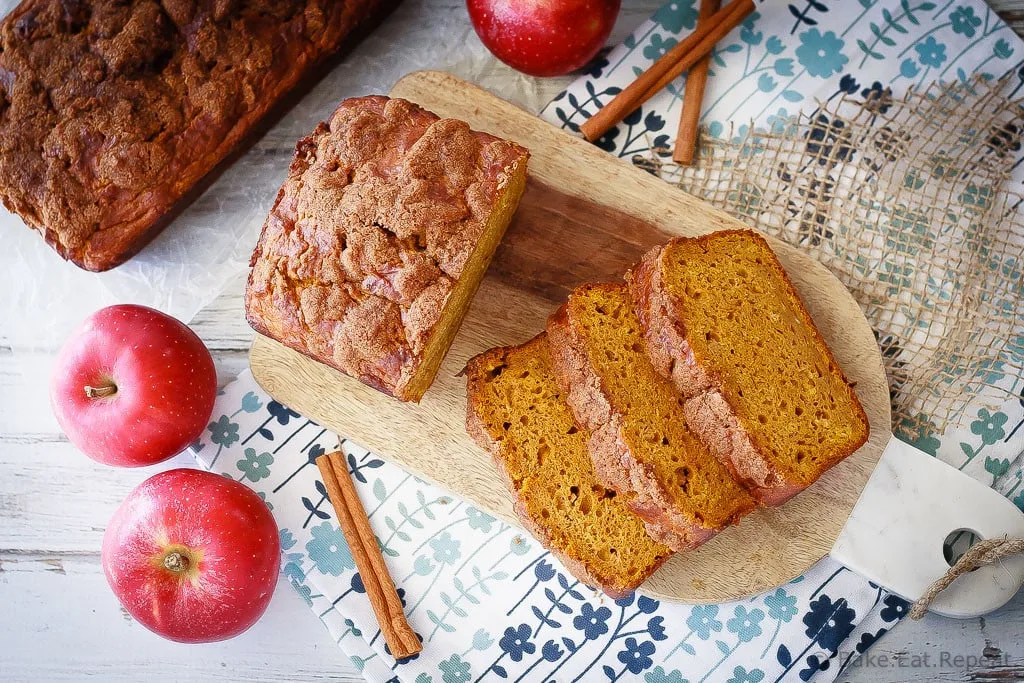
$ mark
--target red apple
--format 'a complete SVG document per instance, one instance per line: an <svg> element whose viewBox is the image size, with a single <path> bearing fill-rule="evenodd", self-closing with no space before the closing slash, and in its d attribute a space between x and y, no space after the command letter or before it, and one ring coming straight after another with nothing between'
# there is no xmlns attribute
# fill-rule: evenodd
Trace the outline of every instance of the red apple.
<svg viewBox="0 0 1024 683"><path fill-rule="evenodd" d="M60 426L73 444L94 460L116 466L142 466L161 462L182 451L202 433L211 415L217 390L216 370L211 355L198 336L183 323L157 310L137 305L115 305L100 310L88 317L66 341L57 358L50 385L51 404Z"/></svg>
<svg viewBox="0 0 1024 683"><path fill-rule="evenodd" d="M485 46L499 59L515 69L533 76L551 76L564 74L581 68L592 59L608 38L620 9L620 0L467 0L469 15L475 29Z"/></svg>
<svg viewBox="0 0 1024 683"><path fill-rule="evenodd" d="M177 469L156 474L137 487L119 507L105 531L102 549L102 565L109 584L125 609L137 620L155 633L172 640L189 643L210 642L233 637L248 629L264 613L275 588L280 565L280 545L277 526L266 504L249 488L230 479L201 470Z"/></svg>

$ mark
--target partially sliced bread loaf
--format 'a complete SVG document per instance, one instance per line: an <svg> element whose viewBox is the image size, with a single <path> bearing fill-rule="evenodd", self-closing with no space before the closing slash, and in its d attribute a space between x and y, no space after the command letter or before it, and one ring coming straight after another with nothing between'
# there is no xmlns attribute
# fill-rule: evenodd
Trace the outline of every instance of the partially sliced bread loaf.
<svg viewBox="0 0 1024 683"><path fill-rule="evenodd" d="M418 402L432 383L524 191L529 153L516 143L471 130L466 122L439 117L404 99L368 96L343 100L331 117L298 143L288 177L278 193L253 254L245 299L247 321L260 333L402 401Z"/></svg>
<svg viewBox="0 0 1024 683"><path fill-rule="evenodd" d="M868 439L869 423L860 403L767 242L753 231L724 231L696 238L680 238L649 252L627 277L654 367L686 396L685 414L689 425L763 504L776 506L815 481L824 471L859 448Z"/></svg>
<svg viewBox="0 0 1024 683"><path fill-rule="evenodd" d="M520 346L492 349L470 360L467 367L468 383L467 430L473 439L492 454L515 499L515 508L527 528L581 581L600 588L611 597L621 597L634 590L672 553L670 549L648 537L640 519L630 512L623 498L599 484L587 451L587 434L577 428L554 377L548 345L543 334Z"/></svg>
<svg viewBox="0 0 1024 683"><path fill-rule="evenodd" d="M566 304L549 319L547 329L556 375L578 423L591 432L589 448L599 479L622 495L629 494L630 507L646 521L649 534L677 550L696 547L756 506L754 501L730 473L687 428L683 415L683 399L670 382L655 371L645 352L641 330L625 284L596 284L580 287L571 294Z"/></svg>

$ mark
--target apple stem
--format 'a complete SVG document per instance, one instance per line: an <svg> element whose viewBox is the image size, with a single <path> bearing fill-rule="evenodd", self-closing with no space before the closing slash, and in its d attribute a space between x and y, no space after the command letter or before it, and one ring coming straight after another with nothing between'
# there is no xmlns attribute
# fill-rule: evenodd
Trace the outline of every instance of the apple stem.
<svg viewBox="0 0 1024 683"><path fill-rule="evenodd" d="M88 398L99 398L111 396L117 393L117 386L110 381L106 381L105 383L95 387L88 385L84 387L85 393Z"/></svg>
<svg viewBox="0 0 1024 683"><path fill-rule="evenodd" d="M185 572L189 566L189 560L185 555L178 551L173 551L163 558L163 566L170 571L177 573Z"/></svg>

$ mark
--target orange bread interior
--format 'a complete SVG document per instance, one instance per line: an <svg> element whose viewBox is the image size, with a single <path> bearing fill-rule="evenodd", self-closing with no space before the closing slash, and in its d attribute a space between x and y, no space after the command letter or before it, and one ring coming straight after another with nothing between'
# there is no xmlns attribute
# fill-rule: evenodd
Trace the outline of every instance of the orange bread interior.
<svg viewBox="0 0 1024 683"><path fill-rule="evenodd" d="M403 400L419 401L432 383L442 362L460 327L474 295L482 280L499 243L511 221L525 189L527 176L527 165L525 157L509 165L507 182L500 191L491 214L487 218L483 232L465 265L461 275L455 283L438 321L423 351L421 363L408 383Z"/></svg>
<svg viewBox="0 0 1024 683"><path fill-rule="evenodd" d="M673 507L699 526L717 530L733 522L756 505L749 495L732 477L729 471L686 426L683 408L684 399L670 382L655 371L646 353L641 329L626 286L619 284L585 285L574 291L568 302L568 315L577 334L582 335L590 364L595 369L613 411L621 415L625 440L634 458L652 473L658 485Z"/></svg>
<svg viewBox="0 0 1024 683"><path fill-rule="evenodd" d="M711 376L759 452L787 480L808 486L826 469L858 448L868 437L869 423L859 402L779 262L765 240L752 231L723 231L699 238L675 240L666 247L661 262L661 275L696 363Z"/></svg>
<svg viewBox="0 0 1024 683"><path fill-rule="evenodd" d="M588 434L577 427L554 378L549 347L543 334L520 346L493 349L472 359L468 365L468 431L479 444L492 452L516 499L516 509L532 532L580 579L614 596L628 593L643 582L672 552L646 535L643 524L614 492L598 483L587 449Z"/></svg>

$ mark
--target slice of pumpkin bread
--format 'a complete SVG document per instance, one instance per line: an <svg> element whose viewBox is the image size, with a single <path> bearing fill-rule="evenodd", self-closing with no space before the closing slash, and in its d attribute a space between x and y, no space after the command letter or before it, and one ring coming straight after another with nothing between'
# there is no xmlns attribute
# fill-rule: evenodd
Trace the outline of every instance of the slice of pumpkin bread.
<svg viewBox="0 0 1024 683"><path fill-rule="evenodd" d="M696 238L679 238L649 252L627 277L653 365L686 396L685 413L688 424L764 505L778 505L812 483L826 470L858 449L869 437L869 422L857 397L820 334L782 266L765 240L754 231L723 231Z"/></svg>
<svg viewBox="0 0 1024 683"><path fill-rule="evenodd" d="M656 372L645 352L641 329L625 284L591 284L575 289L564 306L548 320L547 332L557 379L579 425L590 431L589 449L599 480L622 495L629 495L630 506L647 524L648 533L678 551L697 546L756 506L754 500L687 427L683 415L683 399L670 382Z"/></svg>
<svg viewBox="0 0 1024 683"><path fill-rule="evenodd" d="M671 550L649 538L640 519L630 512L623 498L598 483L587 450L587 434L577 428L554 377L548 345L543 334L520 346L492 349L471 359L467 366L467 431L481 447L491 452L515 499L515 508L527 528L581 581L600 588L611 597L621 597L631 592L671 555Z"/></svg>

